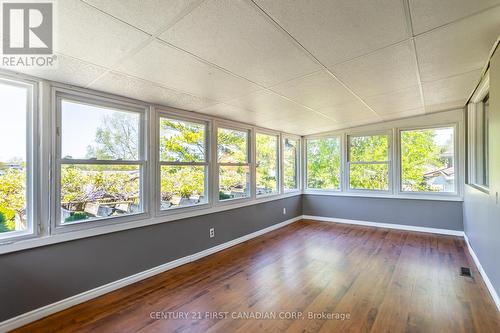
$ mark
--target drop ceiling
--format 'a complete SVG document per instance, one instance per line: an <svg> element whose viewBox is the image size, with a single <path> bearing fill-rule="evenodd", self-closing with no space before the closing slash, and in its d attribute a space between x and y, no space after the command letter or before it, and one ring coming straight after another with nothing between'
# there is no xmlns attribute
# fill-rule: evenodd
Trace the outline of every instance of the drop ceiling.
<svg viewBox="0 0 500 333"><path fill-rule="evenodd" d="M52 80L99 90L155 103L198 112L292 133L304 135L461 107L478 81L491 49L500 32L500 0L203 0L55 0L55 51L58 56L58 69L26 69L21 72Z"/></svg>

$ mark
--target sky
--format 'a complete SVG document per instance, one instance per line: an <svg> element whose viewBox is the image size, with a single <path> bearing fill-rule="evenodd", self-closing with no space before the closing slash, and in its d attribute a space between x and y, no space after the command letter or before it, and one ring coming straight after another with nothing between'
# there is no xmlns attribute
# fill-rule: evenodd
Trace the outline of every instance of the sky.
<svg viewBox="0 0 500 333"><path fill-rule="evenodd" d="M82 159L86 158L87 150L87 146L95 144L95 137L97 129L103 125L103 118L112 115L115 111L109 109L71 102L62 100L62 120L61 157L71 156L76 159Z"/></svg>
<svg viewBox="0 0 500 333"><path fill-rule="evenodd" d="M27 90L24 88L0 84L0 162L8 162L14 159L26 160L26 116ZM86 158L87 146L95 144L95 137L96 131L103 123L103 118L112 114L118 111L66 101L62 101L62 138L61 157L70 156L74 158Z"/></svg>
<svg viewBox="0 0 500 333"><path fill-rule="evenodd" d="M5 85L0 83L0 162L8 162L15 158L20 158L25 162L26 154L26 116L27 90L24 88Z"/></svg>

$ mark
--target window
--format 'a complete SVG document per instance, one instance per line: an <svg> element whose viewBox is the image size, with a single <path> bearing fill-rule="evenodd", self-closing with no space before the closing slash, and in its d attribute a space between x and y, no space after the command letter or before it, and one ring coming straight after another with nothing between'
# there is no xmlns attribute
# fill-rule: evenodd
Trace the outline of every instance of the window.
<svg viewBox="0 0 500 333"><path fill-rule="evenodd" d="M181 207L193 206L208 202L207 193L208 166L207 149L207 124L198 122L179 120L163 117L159 117L159 146L161 202L160 210L164 210Z"/></svg>
<svg viewBox="0 0 500 333"><path fill-rule="evenodd" d="M489 188L489 95L486 95L483 100L475 105L475 141L474 154L475 152L474 161L474 184L484 188Z"/></svg>
<svg viewBox="0 0 500 333"><path fill-rule="evenodd" d="M467 138L468 152L467 158L468 166L467 172L468 184L473 186L485 192L489 191L489 109L489 71L487 71L475 91L467 108L467 130L468 134Z"/></svg>
<svg viewBox="0 0 500 333"><path fill-rule="evenodd" d="M250 197L250 175L249 152L249 131L243 130L224 128L217 128L217 150L218 172L219 201L224 201L228 200L246 198Z"/></svg>
<svg viewBox="0 0 500 333"><path fill-rule="evenodd" d="M278 179L279 169L278 165L279 157L279 136L257 133L256 136L256 196L263 196L278 193Z"/></svg>
<svg viewBox="0 0 500 333"><path fill-rule="evenodd" d="M143 136L144 108L140 111L105 103L94 104L74 98L58 97L58 135L59 145L58 154L59 176L60 185L58 191L58 213L57 224L66 226L98 220L109 219L144 212L144 208L142 185L144 181L145 161Z"/></svg>
<svg viewBox="0 0 500 333"><path fill-rule="evenodd" d="M17 82L0 80L0 201L0 238L15 237L33 232L31 207L33 203L31 198L32 188L31 182L32 172L31 144L30 140L32 133L32 99L31 95L32 87Z"/></svg>
<svg viewBox="0 0 500 333"><path fill-rule="evenodd" d="M290 138L284 138L283 143L283 183L284 191L291 191L299 189L299 140Z"/></svg>
<svg viewBox="0 0 500 333"><path fill-rule="evenodd" d="M406 192L455 192L455 160L454 127L444 127L442 128L436 128L412 130L404 130L400 132L401 152L401 191Z"/></svg>
<svg viewBox="0 0 500 333"><path fill-rule="evenodd" d="M341 190L341 142L340 137L324 137L326 138L310 139L306 140L307 162L307 187L310 189L316 189Z"/></svg>
<svg viewBox="0 0 500 333"><path fill-rule="evenodd" d="M348 159L349 181L349 188L356 190L389 191L389 135L367 135L365 136L349 136L349 150Z"/></svg>

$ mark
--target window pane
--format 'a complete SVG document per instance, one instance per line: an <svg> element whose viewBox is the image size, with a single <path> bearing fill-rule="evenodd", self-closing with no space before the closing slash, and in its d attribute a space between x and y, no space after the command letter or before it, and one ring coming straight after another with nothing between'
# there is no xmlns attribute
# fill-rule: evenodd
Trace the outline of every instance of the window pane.
<svg viewBox="0 0 500 333"><path fill-rule="evenodd" d="M438 129L431 129L404 131L401 132L401 154L402 172L401 186L402 191L408 191L417 192L421 191L430 192L455 192L454 144L454 128L440 128Z"/></svg>
<svg viewBox="0 0 500 333"><path fill-rule="evenodd" d="M160 118L160 161L179 162L206 162L206 126L203 124L176 120L164 118Z"/></svg>
<svg viewBox="0 0 500 333"><path fill-rule="evenodd" d="M244 131L234 130L230 129L218 128L218 139L217 146L218 154L218 162L223 163L248 163L248 132Z"/></svg>
<svg viewBox="0 0 500 333"><path fill-rule="evenodd" d="M132 112L120 111L97 106L93 106L65 100L63 100L61 105L62 109L61 114L62 133L61 142L61 157L67 159L89 159L94 158L100 160L114 160L118 159L127 160L139 160L139 134L140 114Z"/></svg>
<svg viewBox="0 0 500 333"><path fill-rule="evenodd" d="M219 166L219 201L228 200L232 199L245 198L250 196L250 170L248 166Z"/></svg>
<svg viewBox="0 0 500 333"><path fill-rule="evenodd" d="M93 220L99 218L105 218L125 215L142 212L140 208L140 180L141 174L139 166L121 165L62 165L61 170L61 223L66 224Z"/></svg>
<svg viewBox="0 0 500 333"><path fill-rule="evenodd" d="M349 142L350 140L350 162L381 162L388 161L388 151L389 147L387 135L373 135L369 136L351 136Z"/></svg>
<svg viewBox="0 0 500 333"><path fill-rule="evenodd" d="M474 184L485 187L489 187L489 114L489 96L486 96L484 100L476 105L476 137L474 150L475 152L475 175Z"/></svg>
<svg viewBox="0 0 500 333"><path fill-rule="evenodd" d="M206 187L205 183L206 177L206 166L165 166L161 166L161 209L164 210L178 207L193 206L198 204L207 202Z"/></svg>
<svg viewBox="0 0 500 333"><path fill-rule="evenodd" d="M278 136L258 133L256 135L256 192L258 196L276 193L278 192Z"/></svg>
<svg viewBox="0 0 500 333"><path fill-rule="evenodd" d="M28 229L27 204L27 173L26 169L27 157L27 143L26 139L27 135L27 102L28 94L27 89L0 83L0 194L0 234L12 231L24 231Z"/></svg>
<svg viewBox="0 0 500 333"><path fill-rule="evenodd" d="M378 190L387 191L389 187L388 168L388 164L350 164L350 188L353 189L374 190Z"/></svg>
<svg viewBox="0 0 500 333"><path fill-rule="evenodd" d="M339 190L341 182L341 156L340 137L331 137L329 138L323 138L307 140L307 187L314 189L326 189Z"/></svg>
<svg viewBox="0 0 500 333"><path fill-rule="evenodd" d="M284 177L283 182L285 190L292 190L298 188L298 184L297 180L298 178L298 167L297 163L298 157L298 140L290 139L285 137L283 145L283 156L284 160L283 163L284 167L283 174Z"/></svg>

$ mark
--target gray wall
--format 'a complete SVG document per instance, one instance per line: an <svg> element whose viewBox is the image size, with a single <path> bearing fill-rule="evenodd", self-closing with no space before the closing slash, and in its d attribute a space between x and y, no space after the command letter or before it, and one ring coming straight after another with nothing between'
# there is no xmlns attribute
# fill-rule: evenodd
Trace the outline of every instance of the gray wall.
<svg viewBox="0 0 500 333"><path fill-rule="evenodd" d="M313 195L303 195L303 215L309 215L385 223L456 230L463 230L462 207L462 202L448 201L422 200L405 199L383 198L376 198L341 196L335 196Z"/></svg>
<svg viewBox="0 0 500 333"><path fill-rule="evenodd" d="M500 253L500 205L497 201L496 197L500 191L500 51L497 50L491 61L490 70L490 146L489 150L490 154L489 168L490 172L490 193L488 194L480 191L470 186L466 185L464 201L464 229L475 252L482 266L496 290L497 294L500 294L500 260L498 256Z"/></svg>
<svg viewBox="0 0 500 333"><path fill-rule="evenodd" d="M302 215L302 205L301 196L287 198L212 214L87 238L6 254L0 256L0 322L37 308L160 265L181 257L195 253L297 216ZM216 237L211 240L208 236L210 227L215 227ZM287 211L286 216L282 213L285 206Z"/></svg>

